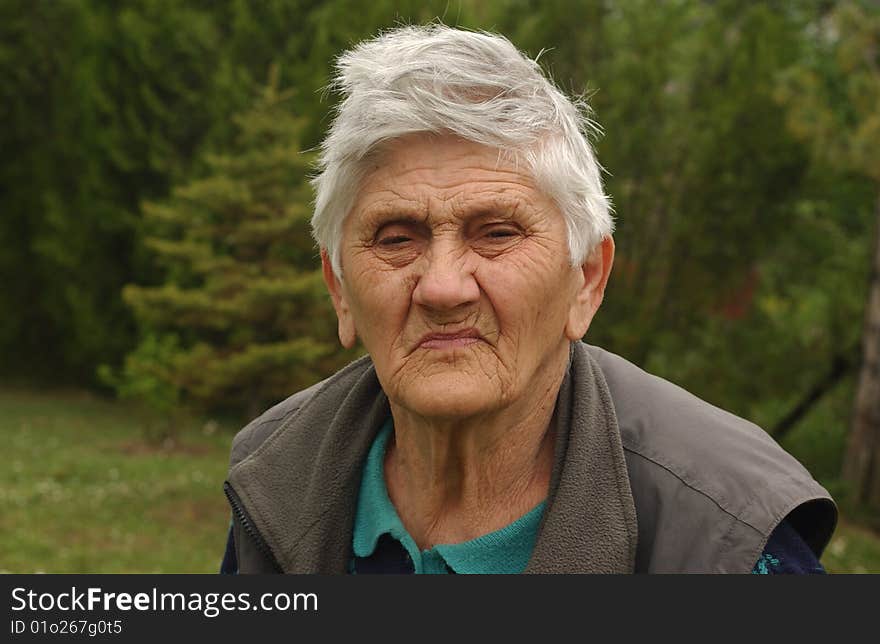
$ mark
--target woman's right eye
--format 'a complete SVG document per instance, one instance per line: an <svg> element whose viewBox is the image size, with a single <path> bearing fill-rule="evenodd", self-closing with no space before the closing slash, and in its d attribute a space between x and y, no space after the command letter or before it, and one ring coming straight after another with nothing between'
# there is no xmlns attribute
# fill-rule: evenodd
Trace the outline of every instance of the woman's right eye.
<svg viewBox="0 0 880 644"><path fill-rule="evenodd" d="M387 235L379 238L378 243L381 246L388 248L401 245L411 241L410 237L405 235L401 235Z"/></svg>
<svg viewBox="0 0 880 644"><path fill-rule="evenodd" d="M424 237L422 231L411 225L395 223L384 226L377 231L374 238L373 247L377 257L395 266L400 267L404 266L416 259L421 248L420 244Z"/></svg>
<svg viewBox="0 0 880 644"><path fill-rule="evenodd" d="M375 231L374 240L374 244L381 249L390 250L400 249L406 247L420 236L420 231L415 223L408 221L398 221L385 222Z"/></svg>

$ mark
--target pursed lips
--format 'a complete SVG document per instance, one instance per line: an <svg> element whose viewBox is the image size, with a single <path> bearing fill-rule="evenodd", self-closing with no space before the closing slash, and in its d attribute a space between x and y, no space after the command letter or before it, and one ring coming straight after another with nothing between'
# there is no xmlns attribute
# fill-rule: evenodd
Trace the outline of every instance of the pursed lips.
<svg viewBox="0 0 880 644"><path fill-rule="evenodd" d="M442 333L434 332L426 334L421 338L418 344L418 348L427 349L453 349L467 346L483 340L482 336L475 328L470 328L450 333Z"/></svg>

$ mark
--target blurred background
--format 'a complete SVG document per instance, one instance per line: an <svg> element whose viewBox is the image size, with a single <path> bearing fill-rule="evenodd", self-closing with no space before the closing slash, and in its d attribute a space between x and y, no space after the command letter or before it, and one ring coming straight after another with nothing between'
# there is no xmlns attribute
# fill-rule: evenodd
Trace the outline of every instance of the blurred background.
<svg viewBox="0 0 880 644"><path fill-rule="evenodd" d="M842 521L821 562L832 572L880 572L880 250L880 5L864 0L775 2L612 0L323 0L0 0L0 434L4 454L0 477L0 572L216 572L230 519L222 488L231 437L248 419L290 394L330 374L358 354L337 347L335 318L321 281L318 255L309 235L309 171L336 98L326 87L335 54L385 27L430 21L500 32L541 63L565 92L588 95L602 133L594 141L616 212L617 258L605 302L586 338L765 428L830 490L841 506Z"/></svg>

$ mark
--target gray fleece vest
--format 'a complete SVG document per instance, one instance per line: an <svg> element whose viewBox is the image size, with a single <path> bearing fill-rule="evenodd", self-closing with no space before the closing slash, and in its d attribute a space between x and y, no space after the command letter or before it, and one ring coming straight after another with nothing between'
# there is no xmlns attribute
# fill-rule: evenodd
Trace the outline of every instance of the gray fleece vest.
<svg viewBox="0 0 880 644"><path fill-rule="evenodd" d="M604 350L578 342L572 344L569 368L561 386L551 423L556 439L555 462L545 511L527 573L749 573L774 529L785 517L819 557L829 541L837 521L837 509L830 496L801 465L760 428L714 406ZM233 440L230 470L225 487L233 512L233 531L240 573L346 573L350 559L353 524L362 467L373 438L391 411L369 358L362 358L326 380L288 398L245 427Z"/></svg>

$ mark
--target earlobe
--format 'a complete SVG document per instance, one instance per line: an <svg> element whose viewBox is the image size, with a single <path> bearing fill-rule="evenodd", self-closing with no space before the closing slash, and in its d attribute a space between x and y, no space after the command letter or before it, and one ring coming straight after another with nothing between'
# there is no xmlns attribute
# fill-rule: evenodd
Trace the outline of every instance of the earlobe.
<svg viewBox="0 0 880 644"><path fill-rule="evenodd" d="M335 273L326 250L322 249L321 254L323 278L330 294L334 308L336 312L338 321L338 336L341 343L345 348L350 349L355 345L357 335L355 325L341 282Z"/></svg>
<svg viewBox="0 0 880 644"><path fill-rule="evenodd" d="M615 249L613 240L609 235L595 247L584 263L578 270L575 292L572 298L565 330L566 337L571 341L581 340L586 333L604 297L604 291L608 281L613 263Z"/></svg>

